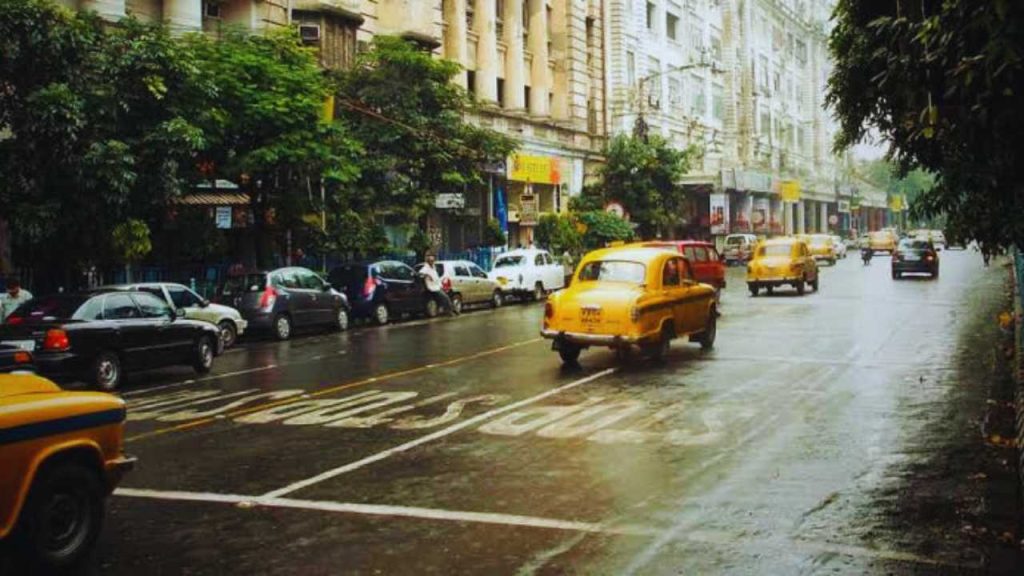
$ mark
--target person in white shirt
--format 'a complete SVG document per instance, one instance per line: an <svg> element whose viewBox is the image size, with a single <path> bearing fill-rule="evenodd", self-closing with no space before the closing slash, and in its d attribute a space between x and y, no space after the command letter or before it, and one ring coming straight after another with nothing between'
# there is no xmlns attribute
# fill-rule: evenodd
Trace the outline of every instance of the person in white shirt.
<svg viewBox="0 0 1024 576"><path fill-rule="evenodd" d="M426 261L420 268L418 272L421 277L423 277L429 296L436 301L440 309L446 310L449 316L453 316L459 314L454 308L448 295L443 291L441 281L436 269L435 264L436 260L433 254L426 255Z"/></svg>
<svg viewBox="0 0 1024 576"><path fill-rule="evenodd" d="M17 279L8 279L6 293L0 295L0 323L4 322L14 311L17 308L22 304L33 298L33 295L28 291L21 288L20 283Z"/></svg>

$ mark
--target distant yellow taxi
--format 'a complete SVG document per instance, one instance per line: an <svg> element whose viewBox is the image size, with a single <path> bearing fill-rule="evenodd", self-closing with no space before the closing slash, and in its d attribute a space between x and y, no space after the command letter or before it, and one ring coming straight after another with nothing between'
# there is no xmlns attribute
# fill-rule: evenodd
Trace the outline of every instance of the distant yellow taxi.
<svg viewBox="0 0 1024 576"><path fill-rule="evenodd" d="M10 549L15 555L23 557L35 574L69 569L86 557L100 532L105 498L135 461L122 452L123 423L125 419L125 402L116 396L97 392L65 392L48 380L31 374L0 375L0 536L0 547L11 541Z"/></svg>
<svg viewBox="0 0 1024 576"><path fill-rule="evenodd" d="M688 261L678 253L658 248L625 246L598 250L587 254L579 265L569 288L552 294L547 300L541 335L554 341L552 345L567 365L576 363L582 350L591 346L609 347L624 352L638 346L649 356L660 359L668 350L671 340L685 335L708 350L714 345L717 328L717 313L714 287L695 282Z"/></svg>
<svg viewBox="0 0 1024 576"><path fill-rule="evenodd" d="M808 234L804 235L798 235L797 238L806 242L810 251L811 256L817 261L826 261L831 265L835 265L837 258L837 250L832 236L825 234Z"/></svg>
<svg viewBox="0 0 1024 576"><path fill-rule="evenodd" d="M818 268L807 242L795 237L785 237L762 241L756 248L752 259L747 268L747 285L752 296L756 296L763 287L770 295L775 288L786 285L793 286L801 296L809 284L816 292L819 287L819 273Z"/></svg>
<svg viewBox="0 0 1024 576"><path fill-rule="evenodd" d="M868 247L873 251L883 251L891 253L895 251L897 243L897 237L894 231L888 230L879 230L881 231L869 232Z"/></svg>

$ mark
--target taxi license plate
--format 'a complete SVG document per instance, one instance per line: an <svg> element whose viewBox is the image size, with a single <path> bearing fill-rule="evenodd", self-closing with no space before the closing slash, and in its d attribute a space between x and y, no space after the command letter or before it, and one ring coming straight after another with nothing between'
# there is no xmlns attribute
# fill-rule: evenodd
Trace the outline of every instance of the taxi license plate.
<svg viewBox="0 0 1024 576"><path fill-rule="evenodd" d="M507 283L507 279L502 277L499 277L498 280L498 284L502 286L505 286Z"/></svg>
<svg viewBox="0 0 1024 576"><path fill-rule="evenodd" d="M13 346L22 350L31 352L35 350L35 340L15 340L13 341L4 341L0 342L2 344Z"/></svg>
<svg viewBox="0 0 1024 576"><path fill-rule="evenodd" d="M597 323L601 321L601 310L592 308L582 308L580 318L582 323L587 324L593 324Z"/></svg>
<svg viewBox="0 0 1024 576"><path fill-rule="evenodd" d="M916 254L905 254L903 257L904 260L909 261L918 261L920 260L920 256Z"/></svg>

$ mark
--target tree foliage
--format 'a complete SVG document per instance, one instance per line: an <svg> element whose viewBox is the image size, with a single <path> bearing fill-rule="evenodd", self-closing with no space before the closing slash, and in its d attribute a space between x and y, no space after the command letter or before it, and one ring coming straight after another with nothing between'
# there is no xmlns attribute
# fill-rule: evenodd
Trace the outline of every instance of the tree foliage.
<svg viewBox="0 0 1024 576"><path fill-rule="evenodd" d="M644 138L627 135L619 135L610 140L605 148L606 163L600 170L600 181L593 191L605 202L618 201L625 208L631 221L638 225L637 231L641 237L648 238L663 234L671 235L677 225L682 224L681 217L685 194L678 181L688 170L697 153L693 147L683 150L674 149L662 136L654 135Z"/></svg>
<svg viewBox="0 0 1024 576"><path fill-rule="evenodd" d="M1024 27L1024 5L1006 0L980 0L900 2L874 2L866 0L839 0L829 46L836 64L829 81L827 101L834 109L842 127L835 144L840 150L863 140L870 130L875 130L890 144L890 155L904 175L916 167L935 174L935 186L919 195L914 206L919 216L948 215L948 230L955 237L977 239L988 245L1024 245L1024 220L1019 217L1024 207L1024 150L1017 141L1024 125L1024 115L1020 114L1024 100L1024 49L1020 32Z"/></svg>
<svg viewBox="0 0 1024 576"><path fill-rule="evenodd" d="M591 250L607 246L610 242L634 240L635 235L632 225L616 215L602 211L590 211L577 214L576 219L582 225L583 231L582 242L584 250Z"/></svg>
<svg viewBox="0 0 1024 576"><path fill-rule="evenodd" d="M581 251L583 240L582 235L578 229L575 217L567 214L543 214L539 220L535 232L535 237L539 246L547 249L554 254L559 255L567 251L576 255Z"/></svg>

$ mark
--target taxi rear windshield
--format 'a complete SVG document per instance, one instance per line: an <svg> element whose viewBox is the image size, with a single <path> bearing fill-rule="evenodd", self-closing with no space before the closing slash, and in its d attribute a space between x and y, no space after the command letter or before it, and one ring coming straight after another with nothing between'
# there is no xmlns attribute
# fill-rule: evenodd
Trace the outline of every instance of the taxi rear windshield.
<svg viewBox="0 0 1024 576"><path fill-rule="evenodd" d="M758 249L758 256L789 256L792 252L792 246L788 244L777 244L773 245L763 246Z"/></svg>
<svg viewBox="0 0 1024 576"><path fill-rule="evenodd" d="M579 281L595 281L618 282L636 284L640 284L644 282L646 271L645 265L635 262L607 260L605 261L592 261L585 264L579 274Z"/></svg>
<svg viewBox="0 0 1024 576"><path fill-rule="evenodd" d="M511 267L517 266L521 264L523 257L521 256L506 256L498 259L494 264L494 268Z"/></svg>

